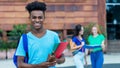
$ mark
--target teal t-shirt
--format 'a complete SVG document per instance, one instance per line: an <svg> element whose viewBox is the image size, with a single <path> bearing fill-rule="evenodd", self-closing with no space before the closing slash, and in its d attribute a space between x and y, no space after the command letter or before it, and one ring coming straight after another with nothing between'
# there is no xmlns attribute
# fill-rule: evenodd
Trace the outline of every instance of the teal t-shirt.
<svg viewBox="0 0 120 68"><path fill-rule="evenodd" d="M91 35L88 37L88 41L90 45L94 46L97 45L101 45L103 40L105 40L105 37L101 34L97 35L99 36L93 37L93 35ZM95 48L94 47L93 52L100 50L102 50L102 48Z"/></svg>
<svg viewBox="0 0 120 68"><path fill-rule="evenodd" d="M39 64L43 62L47 61L48 55L52 53L53 51L54 49L55 51L54 47L57 47L60 42L60 40L58 34L52 31L48 30L47 31L46 33L43 37L39 38L37 37L31 33L32 32L27 33L28 43L28 51L29 59L28 64ZM16 55L21 56L26 56L25 52L23 48L23 45L22 38L21 36L20 41L18 45L18 47L16 51Z"/></svg>

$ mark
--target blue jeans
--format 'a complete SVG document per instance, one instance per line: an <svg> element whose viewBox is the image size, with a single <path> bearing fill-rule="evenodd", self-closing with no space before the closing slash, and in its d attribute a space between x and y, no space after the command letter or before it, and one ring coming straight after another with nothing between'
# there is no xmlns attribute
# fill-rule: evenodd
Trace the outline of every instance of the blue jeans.
<svg viewBox="0 0 120 68"><path fill-rule="evenodd" d="M91 58L92 68L102 68L104 60L103 56L103 52L102 51L98 51L96 52L91 52L90 57L91 55Z"/></svg>
<svg viewBox="0 0 120 68"><path fill-rule="evenodd" d="M76 68L84 68L84 54L85 56L84 52L78 52L77 54L73 56Z"/></svg>

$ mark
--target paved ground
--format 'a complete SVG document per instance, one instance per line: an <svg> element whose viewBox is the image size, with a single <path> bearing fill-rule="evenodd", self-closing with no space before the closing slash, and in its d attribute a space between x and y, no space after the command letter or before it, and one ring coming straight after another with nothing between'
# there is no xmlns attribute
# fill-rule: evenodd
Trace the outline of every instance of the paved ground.
<svg viewBox="0 0 120 68"><path fill-rule="evenodd" d="M104 57L104 64L116 64L120 64L120 54L105 54ZM66 62L60 65L57 65L57 67L62 67L75 66L74 63L73 58L71 57L66 57ZM88 67L90 64L91 66L90 57L91 56L87 56ZM105 65L105 66L106 66L107 65ZM119 68L120 68L120 67L119 66Z"/></svg>
<svg viewBox="0 0 120 68"><path fill-rule="evenodd" d="M105 64L104 63L103 68L120 68L120 62L119 64L117 63L115 64ZM57 67L60 68L75 68L75 66L69 66L67 67ZM87 65L87 66L84 67L86 68L92 68L91 65Z"/></svg>
<svg viewBox="0 0 120 68"><path fill-rule="evenodd" d="M120 68L120 54L106 54L104 55L105 61L104 59L104 64L103 68ZM59 65L55 65L58 67L56 68L75 68L74 62L72 57L66 57L66 59L65 63ZM14 63L13 65L12 59L5 60L1 60L0 58L0 68L15 68ZM87 68L91 68L91 64L90 61L89 56L87 56L88 66L84 67Z"/></svg>

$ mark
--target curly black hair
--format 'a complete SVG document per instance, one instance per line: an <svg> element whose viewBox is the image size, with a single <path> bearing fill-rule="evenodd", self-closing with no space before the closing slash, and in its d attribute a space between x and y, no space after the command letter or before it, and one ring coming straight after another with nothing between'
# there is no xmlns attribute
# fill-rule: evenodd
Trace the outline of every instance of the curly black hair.
<svg viewBox="0 0 120 68"><path fill-rule="evenodd" d="M44 12L46 11L46 4L43 2L33 1L35 2L28 3L25 8L26 8L26 10L30 13L35 10L40 10Z"/></svg>

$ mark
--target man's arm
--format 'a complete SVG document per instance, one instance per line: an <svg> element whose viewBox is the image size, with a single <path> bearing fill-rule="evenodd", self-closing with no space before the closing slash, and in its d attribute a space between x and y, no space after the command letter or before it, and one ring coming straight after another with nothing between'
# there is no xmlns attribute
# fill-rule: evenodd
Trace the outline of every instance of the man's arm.
<svg viewBox="0 0 120 68"><path fill-rule="evenodd" d="M57 62L52 61L54 62L46 62L39 64L30 64L24 63L24 57L22 56L18 56L18 63L17 61L18 65L18 68L49 68L47 67L52 66Z"/></svg>

